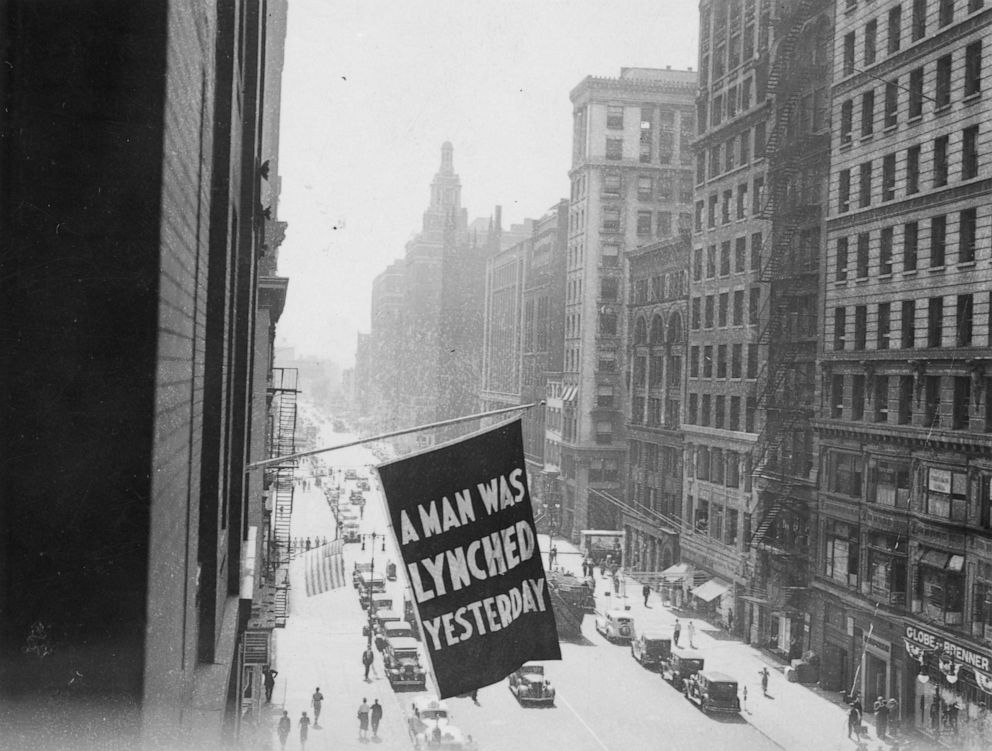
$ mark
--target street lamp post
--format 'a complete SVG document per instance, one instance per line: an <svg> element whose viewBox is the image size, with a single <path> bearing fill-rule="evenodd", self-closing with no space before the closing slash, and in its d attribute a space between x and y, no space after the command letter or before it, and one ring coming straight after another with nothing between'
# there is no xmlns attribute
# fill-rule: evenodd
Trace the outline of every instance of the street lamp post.
<svg viewBox="0 0 992 751"><path fill-rule="evenodd" d="M376 539L381 539L381 551L385 553L385 534L380 534L373 532L362 536L362 549L364 550L366 546L366 538L371 538L371 555L367 606L368 614L368 649L372 648L374 614L373 607L373 597L374 589L373 585L375 566L374 560L375 546Z"/></svg>

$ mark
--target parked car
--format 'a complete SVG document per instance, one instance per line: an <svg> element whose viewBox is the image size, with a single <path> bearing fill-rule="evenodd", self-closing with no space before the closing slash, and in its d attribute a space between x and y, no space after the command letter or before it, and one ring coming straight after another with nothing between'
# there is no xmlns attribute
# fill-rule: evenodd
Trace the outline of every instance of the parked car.
<svg viewBox="0 0 992 751"><path fill-rule="evenodd" d="M544 704L553 705L555 698L555 690L544 674L544 666L536 663L527 663L509 676L509 690L521 704Z"/></svg>
<svg viewBox="0 0 992 751"><path fill-rule="evenodd" d="M361 505L365 503L364 494L359 490L352 490L349 496L350 503L353 505Z"/></svg>
<svg viewBox="0 0 992 751"><path fill-rule="evenodd" d="M358 479L357 484L358 489L362 491L370 491L370 487L369 482L366 478Z"/></svg>
<svg viewBox="0 0 992 751"><path fill-rule="evenodd" d="M426 683L426 674L420 663L419 652L419 643L411 637L395 637L386 639L383 655L383 660L386 674L392 688L403 687L425 688Z"/></svg>
<svg viewBox="0 0 992 751"><path fill-rule="evenodd" d="M387 641L395 638L414 638L413 631L410 624L405 621L400 620L398 621L390 621L384 622L380 631L383 636Z"/></svg>
<svg viewBox="0 0 992 751"><path fill-rule="evenodd" d="M347 521L343 523L342 532L342 537L346 543L356 543L361 541L361 535L359 526L357 521Z"/></svg>
<svg viewBox="0 0 992 751"><path fill-rule="evenodd" d="M404 614L404 621L409 624L415 638L420 639L419 626L412 600L404 596L404 606L403 610Z"/></svg>
<svg viewBox="0 0 992 751"><path fill-rule="evenodd" d="M386 589L385 584L385 580L380 573L369 572L361 572L358 589L363 602L367 602L368 595L370 588L373 593L384 593Z"/></svg>
<svg viewBox="0 0 992 751"><path fill-rule="evenodd" d="M678 690L682 691L686 679L704 669L704 659L699 653L692 650L673 646L669 659L661 661L661 676Z"/></svg>
<svg viewBox="0 0 992 751"><path fill-rule="evenodd" d="M631 641L634 631L634 623L633 618L627 610L614 610L608 611L597 617L595 622L596 630L611 642Z"/></svg>
<svg viewBox="0 0 992 751"><path fill-rule="evenodd" d="M669 659L671 652L671 640L670 636L654 633L638 633L631 640L630 646L631 654L642 666L654 669L660 667L662 661Z"/></svg>
<svg viewBox="0 0 992 751"><path fill-rule="evenodd" d="M356 589L360 586L363 574L368 573L372 571L373 565L371 562L365 561L360 562L356 561L354 565L353 574L353 585Z"/></svg>
<svg viewBox="0 0 992 751"><path fill-rule="evenodd" d="M734 679L722 673L714 671L702 671L688 677L685 681L684 690L686 698L698 706L705 712L740 713L740 701L738 697L738 684Z"/></svg>
<svg viewBox="0 0 992 751"><path fill-rule="evenodd" d="M344 473L344 480L356 480L358 477L357 471L354 469L346 469Z"/></svg>
<svg viewBox="0 0 992 751"><path fill-rule="evenodd" d="M374 614L378 611L384 609L392 609L393 605L393 601L392 597L384 593L373 593L370 602L368 595L363 601L363 607L368 611Z"/></svg>

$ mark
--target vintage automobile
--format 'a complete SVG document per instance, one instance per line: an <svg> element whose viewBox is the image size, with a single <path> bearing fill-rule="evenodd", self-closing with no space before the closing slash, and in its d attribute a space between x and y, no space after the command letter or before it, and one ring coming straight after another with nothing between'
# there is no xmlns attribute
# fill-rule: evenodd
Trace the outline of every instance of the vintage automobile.
<svg viewBox="0 0 992 751"><path fill-rule="evenodd" d="M544 704L553 705L555 698L555 690L544 674L544 666L536 663L526 663L509 676L509 690L521 704Z"/></svg>
<svg viewBox="0 0 992 751"><path fill-rule="evenodd" d="M391 622L398 622L402 619L399 613L387 608L376 610L367 623L363 625L362 636L368 636L371 623L372 633L376 635L384 635L384 624Z"/></svg>
<svg viewBox="0 0 992 751"><path fill-rule="evenodd" d="M361 505L365 503L364 495L361 490L352 490L349 496L350 503L353 505Z"/></svg>
<svg viewBox="0 0 992 751"><path fill-rule="evenodd" d="M407 717L408 729L415 749L440 748L439 742L443 739L445 730L450 726L451 715L447 703L432 697L425 697L413 702L411 706L411 714Z"/></svg>
<svg viewBox="0 0 992 751"><path fill-rule="evenodd" d="M714 671L701 671L685 679L684 689L685 697L698 706L705 712L730 713L740 713L740 701L738 697L738 684L734 679L722 673Z"/></svg>
<svg viewBox="0 0 992 751"><path fill-rule="evenodd" d="M385 580L378 572L367 571L359 573L359 578L358 589L362 602L367 603L370 589L372 593L383 593L386 591Z"/></svg>
<svg viewBox="0 0 992 751"><path fill-rule="evenodd" d="M370 599L366 591L366 595L361 604L365 610L374 614L379 610L393 608L393 600L390 595L382 593L373 593Z"/></svg>
<svg viewBox="0 0 992 751"><path fill-rule="evenodd" d="M415 638L420 639L419 626L413 604L411 599L404 597L404 606L403 610L404 614L404 621L409 624Z"/></svg>
<svg viewBox="0 0 992 751"><path fill-rule="evenodd" d="M357 521L349 521L344 522L342 528L341 537L347 543L357 543L361 541L361 537L360 528Z"/></svg>
<svg viewBox="0 0 992 751"><path fill-rule="evenodd" d="M369 482L365 477L358 479L357 484L358 489L362 491L370 491L370 487Z"/></svg>
<svg viewBox="0 0 992 751"><path fill-rule="evenodd" d="M661 676L678 690L682 691L686 679L704 669L704 659L699 653L692 650L673 646L669 659L661 661Z"/></svg>
<svg viewBox="0 0 992 751"><path fill-rule="evenodd" d="M596 630L612 643L630 641L634 632L634 621L629 611L613 609L597 616L595 623Z"/></svg>
<svg viewBox="0 0 992 751"><path fill-rule="evenodd" d="M373 565L370 561L356 561L353 570L353 585L356 589L360 586L363 573L367 573L372 571Z"/></svg>
<svg viewBox="0 0 992 751"><path fill-rule="evenodd" d="M671 652L671 638L667 635L649 632L636 634L631 640L630 646L631 654L642 666L654 669L660 667L662 661L669 659Z"/></svg>
<svg viewBox="0 0 992 751"><path fill-rule="evenodd" d="M426 674L420 663L419 654L419 643L412 638L400 636L386 639L383 651L383 661L387 677L393 689L414 687L422 690L426 684Z"/></svg>
<svg viewBox="0 0 992 751"><path fill-rule="evenodd" d="M357 480L358 476L356 469L346 469L344 473L344 480Z"/></svg>
<svg viewBox="0 0 992 751"><path fill-rule="evenodd" d="M478 747L456 727L450 724L441 727L431 726L426 727L423 732L413 735L413 745L415 749L431 751L435 750L444 751L475 751Z"/></svg>
<svg viewBox="0 0 992 751"><path fill-rule="evenodd" d="M386 565L386 576L387 580L392 581L396 581L397 577L397 568L395 562L389 561Z"/></svg>
<svg viewBox="0 0 992 751"><path fill-rule="evenodd" d="M380 632L385 639L389 640L395 638L414 638L413 631L409 623L405 621L400 620L398 621L387 621L383 623Z"/></svg>

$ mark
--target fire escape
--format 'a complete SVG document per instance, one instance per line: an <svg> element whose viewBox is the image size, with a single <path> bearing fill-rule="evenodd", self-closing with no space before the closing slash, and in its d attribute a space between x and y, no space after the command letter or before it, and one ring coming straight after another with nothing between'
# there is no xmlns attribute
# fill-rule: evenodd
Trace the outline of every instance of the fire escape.
<svg viewBox="0 0 992 751"><path fill-rule="evenodd" d="M298 460L292 459L266 467L266 484L272 504L272 531L271 564L276 570L276 582L274 608L277 627L285 627L288 614L288 567L290 556L290 525L293 505L294 475ZM296 431L298 370L288 368L273 368L268 393L270 402L269 419L269 458L275 458L296 453Z"/></svg>
<svg viewBox="0 0 992 751"><path fill-rule="evenodd" d="M807 48L809 23L828 3L823 0L802 0L780 6L780 17L774 20L776 41L767 78L767 94L773 105L772 125L766 143L766 193L760 216L771 221L771 233L764 246L759 278L769 291L759 318L763 323L757 342L768 350L757 379L757 409L765 417L751 459L757 490L756 523L748 543L756 552L750 595L775 611L801 610L811 565L809 509L813 498L812 429L814 406L820 230L825 176L829 157L829 125L816 122L814 88L830 79L827 58Z"/></svg>

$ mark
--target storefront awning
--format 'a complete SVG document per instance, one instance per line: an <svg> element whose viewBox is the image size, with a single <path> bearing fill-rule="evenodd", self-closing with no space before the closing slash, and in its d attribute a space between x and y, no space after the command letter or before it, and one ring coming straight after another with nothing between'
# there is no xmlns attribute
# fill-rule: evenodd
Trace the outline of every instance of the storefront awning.
<svg viewBox="0 0 992 751"><path fill-rule="evenodd" d="M707 602L709 602L720 596L730 589L730 584L718 578L712 578L697 588L692 591L693 596Z"/></svg>
<svg viewBox="0 0 992 751"><path fill-rule="evenodd" d="M670 567L661 572L661 577L668 581L675 581L683 579L689 574L689 565L681 562Z"/></svg>
<svg viewBox="0 0 992 751"><path fill-rule="evenodd" d="M938 550L925 547L919 563L936 568L959 572L963 570L964 556L951 554Z"/></svg>

